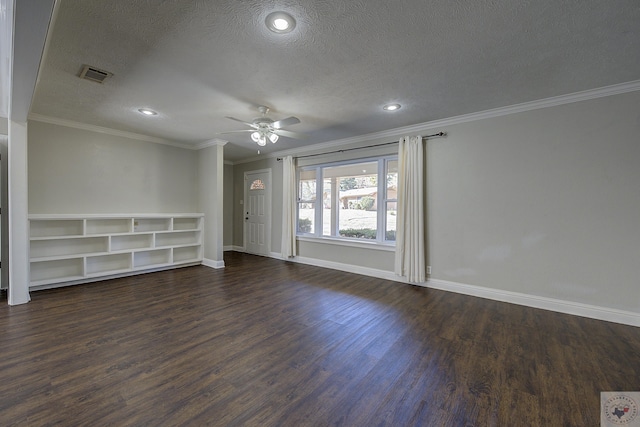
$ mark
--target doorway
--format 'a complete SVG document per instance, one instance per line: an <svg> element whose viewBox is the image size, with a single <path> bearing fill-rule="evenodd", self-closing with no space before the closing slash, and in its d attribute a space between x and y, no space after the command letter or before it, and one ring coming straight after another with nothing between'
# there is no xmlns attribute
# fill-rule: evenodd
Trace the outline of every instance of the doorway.
<svg viewBox="0 0 640 427"><path fill-rule="evenodd" d="M244 179L245 183L244 192L244 246L246 252L257 255L268 256L270 252L271 230L271 169L265 169L253 171L245 172Z"/></svg>

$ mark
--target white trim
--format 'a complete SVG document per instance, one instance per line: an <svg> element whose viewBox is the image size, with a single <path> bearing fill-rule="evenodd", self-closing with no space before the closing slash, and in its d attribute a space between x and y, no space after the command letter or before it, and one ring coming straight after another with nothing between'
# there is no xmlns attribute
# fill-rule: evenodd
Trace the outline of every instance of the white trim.
<svg viewBox="0 0 640 427"><path fill-rule="evenodd" d="M110 128L86 124L74 121L46 116L34 113L30 113L28 117L29 120L52 124L100 133L142 141L155 143L172 146L184 149L194 150L199 149L195 146L161 138L125 131L116 130Z"/></svg>
<svg viewBox="0 0 640 427"><path fill-rule="evenodd" d="M221 269L225 267L224 260L218 261L207 259L206 258L202 260L202 265L212 268L217 269Z"/></svg>
<svg viewBox="0 0 640 427"><path fill-rule="evenodd" d="M502 116L539 109L573 103L598 98L626 93L640 90L640 79L629 82L553 97L462 115L432 121L414 125L403 127L337 140L312 145L288 150L284 150L235 162L235 164L246 163L262 159L266 157L280 157L291 155L309 154L317 151L321 152L336 147L343 147L360 143L369 143L374 139L397 138L401 135L412 134L420 134L437 128Z"/></svg>
<svg viewBox="0 0 640 427"><path fill-rule="evenodd" d="M320 237L301 235L296 237L298 241L322 244L327 244L350 247L373 250L377 250L391 252L395 252L395 245L381 243L374 241L362 241L349 240L345 238L331 237L324 236Z"/></svg>
<svg viewBox="0 0 640 427"><path fill-rule="evenodd" d="M423 283L410 283L405 278L397 276L395 272L317 259L298 256L294 258L289 258L285 261L289 261L363 275L388 280L456 293L546 310L633 326L640 327L640 313L633 312L563 300L489 288L435 279L431 279ZM270 257L283 260L279 253L271 252Z"/></svg>
<svg viewBox="0 0 640 427"><path fill-rule="evenodd" d="M191 149L198 150L206 148L213 146L222 146L226 145L229 141L216 138L214 138L214 139L206 141L203 142L198 144L193 147L190 147Z"/></svg>
<svg viewBox="0 0 640 427"><path fill-rule="evenodd" d="M557 312L640 327L640 313L614 309L569 301L526 294L459 283L435 279L430 279L429 281L421 285L426 287L499 301Z"/></svg>
<svg viewBox="0 0 640 427"><path fill-rule="evenodd" d="M297 262L303 264L326 268L377 278L405 283L409 283L401 277L396 276L394 272L385 270L371 268L336 262L323 260L314 258L296 256L298 257L288 258L287 261ZM280 254L275 253L271 253L271 257L279 259L283 259Z"/></svg>

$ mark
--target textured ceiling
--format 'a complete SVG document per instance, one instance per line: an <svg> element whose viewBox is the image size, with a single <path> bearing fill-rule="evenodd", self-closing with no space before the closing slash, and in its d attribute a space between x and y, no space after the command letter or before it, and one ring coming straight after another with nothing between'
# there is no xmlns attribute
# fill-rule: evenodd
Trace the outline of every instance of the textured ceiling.
<svg viewBox="0 0 640 427"><path fill-rule="evenodd" d="M271 106L270 117L276 120L295 114L302 122L288 129L309 134L307 140L282 139L262 152L286 149L396 128L640 79L640 0L563 0L402 0L315 0L311 2L288 0L182 0L109 1L59 0L32 107L31 113L142 134L194 145L216 138L228 140L224 156L232 161L255 155L257 147L246 134L221 135L217 133L244 128L242 124L223 118L230 115L248 121L258 116L257 105ZM296 17L297 25L292 33L281 35L270 32L263 23L266 16L279 9ZM83 63L115 73L102 85L77 78ZM402 103L402 109L393 113L383 112L381 106L390 102ZM144 106L160 112L156 117L143 117L135 111Z"/></svg>

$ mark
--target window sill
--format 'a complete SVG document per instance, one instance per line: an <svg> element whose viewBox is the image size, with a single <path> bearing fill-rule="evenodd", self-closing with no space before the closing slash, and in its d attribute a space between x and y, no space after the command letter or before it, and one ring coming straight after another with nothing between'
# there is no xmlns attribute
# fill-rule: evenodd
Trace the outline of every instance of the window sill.
<svg viewBox="0 0 640 427"><path fill-rule="evenodd" d="M342 239L329 237L301 236L296 236L298 241L327 244L373 250L378 250L390 252L395 252L395 244L386 244L368 241L361 241Z"/></svg>

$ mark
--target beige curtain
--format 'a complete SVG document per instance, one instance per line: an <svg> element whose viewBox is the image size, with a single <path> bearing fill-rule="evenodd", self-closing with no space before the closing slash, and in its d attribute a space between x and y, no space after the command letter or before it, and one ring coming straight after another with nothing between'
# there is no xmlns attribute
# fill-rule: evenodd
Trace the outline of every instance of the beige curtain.
<svg viewBox="0 0 640 427"><path fill-rule="evenodd" d="M281 254L284 259L296 256L296 208L297 203L296 174L295 163L292 156L287 156L282 159L283 165L283 201Z"/></svg>
<svg viewBox="0 0 640 427"><path fill-rule="evenodd" d="M398 193L397 197L398 205L396 231L395 274L404 277L410 282L418 283L426 281L425 268L425 223L424 200L424 175L423 144L421 136L401 138L399 142L398 163Z"/></svg>

